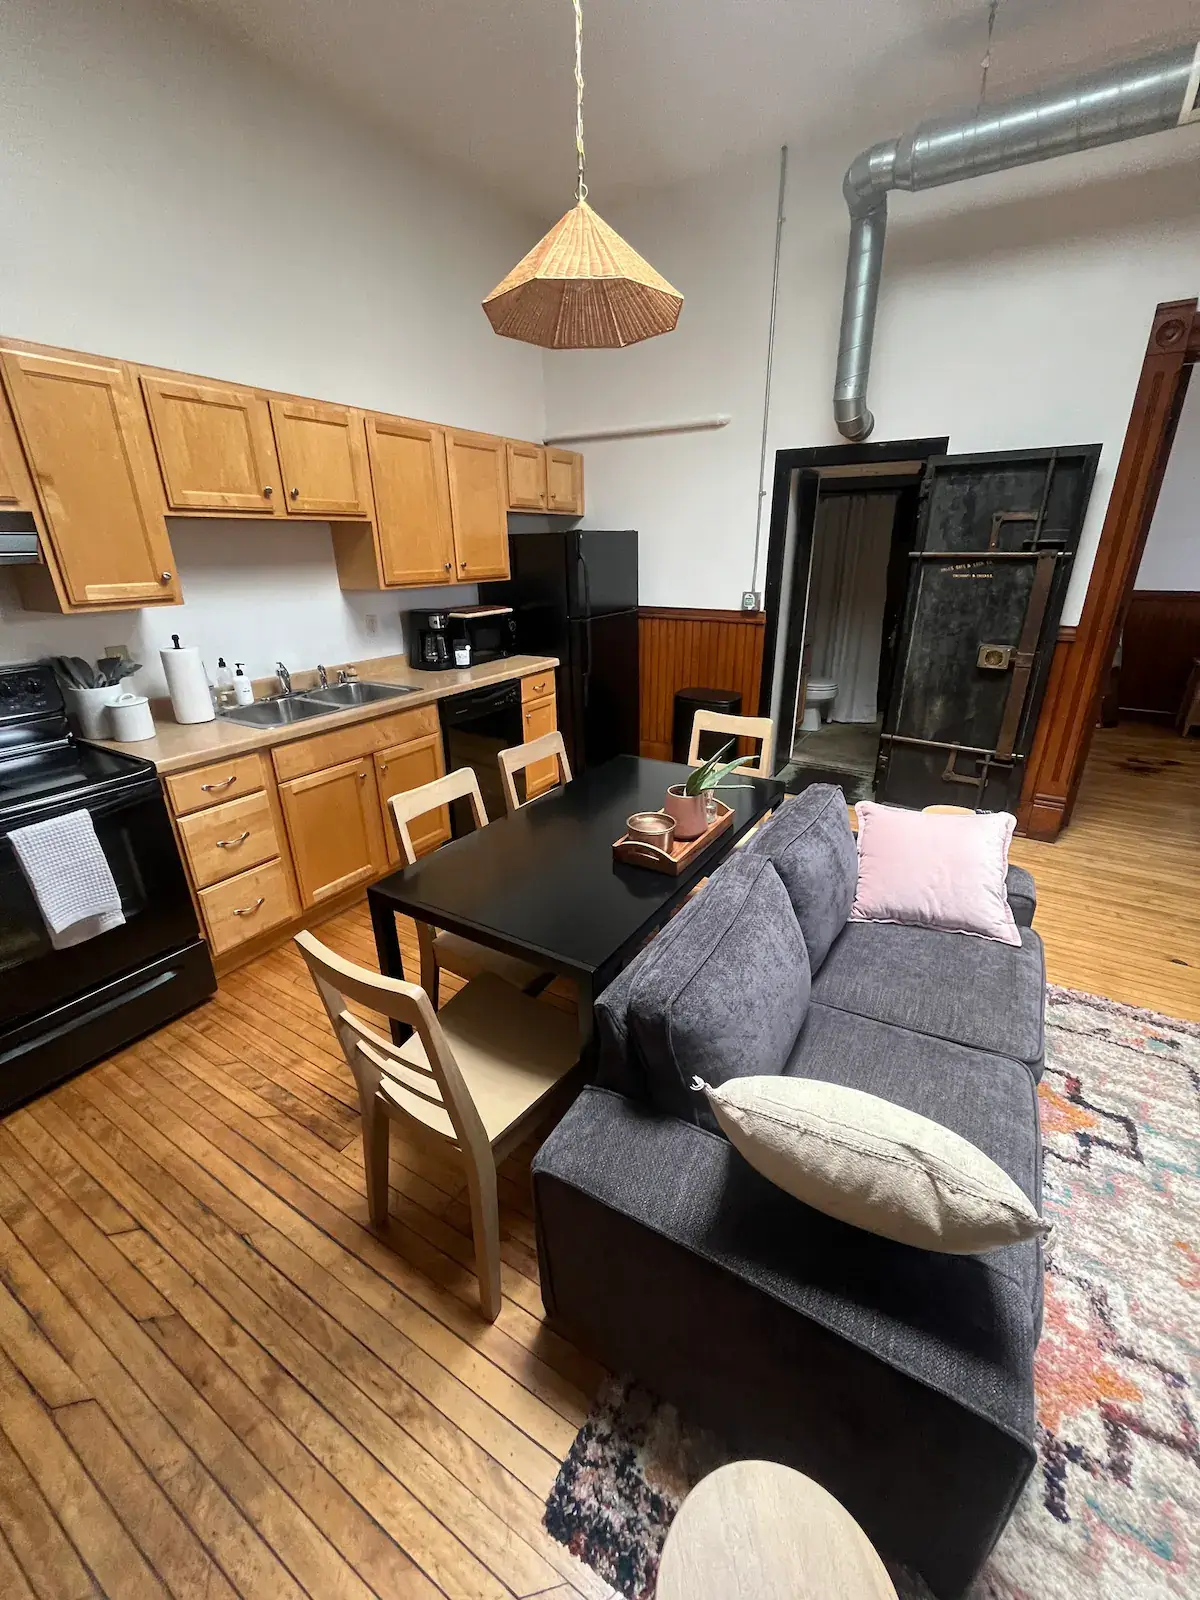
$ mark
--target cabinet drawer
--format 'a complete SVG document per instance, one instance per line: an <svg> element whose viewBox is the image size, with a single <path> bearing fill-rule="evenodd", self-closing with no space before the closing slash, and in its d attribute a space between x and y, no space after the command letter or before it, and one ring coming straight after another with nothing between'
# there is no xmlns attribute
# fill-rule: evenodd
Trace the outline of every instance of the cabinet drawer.
<svg viewBox="0 0 1200 1600"><path fill-rule="evenodd" d="M281 781L303 776L367 756L384 749L438 731L439 725L436 704L421 709L391 714L310 738L298 740L277 747L273 752L275 771Z"/></svg>
<svg viewBox="0 0 1200 1600"><path fill-rule="evenodd" d="M268 796L261 792L215 806L180 820L179 829L195 886L202 889L280 855L281 849Z"/></svg>
<svg viewBox="0 0 1200 1600"><path fill-rule="evenodd" d="M555 670L551 668L545 671L524 677L521 681L521 692L522 704L527 706L531 702L550 696L555 696Z"/></svg>
<svg viewBox="0 0 1200 1600"><path fill-rule="evenodd" d="M265 775L261 758L255 754L228 760L168 777L165 781L174 814L178 817L263 789L265 784Z"/></svg>
<svg viewBox="0 0 1200 1600"><path fill-rule="evenodd" d="M198 897L202 908L212 951L218 956L299 914L289 879L280 860L273 860L200 892Z"/></svg>

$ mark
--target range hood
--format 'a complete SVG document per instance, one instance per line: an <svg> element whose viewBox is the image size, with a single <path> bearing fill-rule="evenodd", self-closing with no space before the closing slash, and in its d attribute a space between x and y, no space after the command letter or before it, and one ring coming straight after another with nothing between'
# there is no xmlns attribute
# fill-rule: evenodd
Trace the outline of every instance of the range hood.
<svg viewBox="0 0 1200 1600"><path fill-rule="evenodd" d="M38 538L36 526L32 514L28 512L0 512L0 566L24 564L35 564L39 561Z"/></svg>

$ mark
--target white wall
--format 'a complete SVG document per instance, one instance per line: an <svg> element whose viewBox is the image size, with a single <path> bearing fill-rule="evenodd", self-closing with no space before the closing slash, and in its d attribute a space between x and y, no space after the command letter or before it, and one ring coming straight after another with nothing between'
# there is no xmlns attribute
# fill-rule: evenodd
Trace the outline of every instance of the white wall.
<svg viewBox="0 0 1200 1600"><path fill-rule="evenodd" d="M1137 590L1200 591L1200 379L1193 373L1136 581Z"/></svg>
<svg viewBox="0 0 1200 1600"><path fill-rule="evenodd" d="M492 334L479 302L529 246L537 228L450 177L422 168L392 142L171 6L152 0L40 0L0 8L0 194L7 226L0 256L0 333L486 430L540 438L545 428L540 353ZM297 667L399 647L397 612L422 600L410 594L346 596L338 588L326 528L173 522L171 531L186 603L169 611L52 619L18 610L11 580L0 575L0 661L124 642L145 653L172 631L266 671L278 654ZM381 619L377 636L364 633L368 611Z"/></svg>
<svg viewBox="0 0 1200 1600"><path fill-rule="evenodd" d="M949 433L952 450L964 452L1099 441L1105 447L1063 620L1078 618L1155 305L1200 291L1200 129L1189 129L917 195L893 195L870 391L877 441ZM637 525L642 531L642 603L733 608L751 582L766 339L778 174L777 152L697 182L636 197L629 206L600 210L686 297L678 332L625 352L547 357L547 427L550 435L627 422L732 412L734 422L721 432L586 445L589 524ZM775 449L839 443L830 407L848 232L840 181L851 151L806 148L791 151L767 477Z"/></svg>

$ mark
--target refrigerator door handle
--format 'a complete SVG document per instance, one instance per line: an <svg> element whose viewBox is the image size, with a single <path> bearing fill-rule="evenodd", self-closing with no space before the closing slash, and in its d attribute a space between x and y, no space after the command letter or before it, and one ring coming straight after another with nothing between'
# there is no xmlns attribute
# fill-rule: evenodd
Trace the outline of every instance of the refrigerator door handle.
<svg viewBox="0 0 1200 1600"><path fill-rule="evenodd" d="M590 679L593 658L592 651L592 618L590 584L590 575L586 559L581 550L577 555L577 560L582 571L585 624L586 657L582 673L583 702L586 708L589 701Z"/></svg>

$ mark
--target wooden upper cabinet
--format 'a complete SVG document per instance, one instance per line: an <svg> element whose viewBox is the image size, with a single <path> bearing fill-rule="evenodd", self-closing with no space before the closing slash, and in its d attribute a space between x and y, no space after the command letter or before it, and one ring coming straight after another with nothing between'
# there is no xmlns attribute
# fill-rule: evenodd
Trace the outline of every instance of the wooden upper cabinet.
<svg viewBox="0 0 1200 1600"><path fill-rule="evenodd" d="M387 870L388 860L373 761L367 756L278 785L302 903L306 908L366 883Z"/></svg>
<svg viewBox="0 0 1200 1600"><path fill-rule="evenodd" d="M584 508L583 473L583 457L578 453L545 446L547 494L546 507L549 511L564 514L582 515Z"/></svg>
<svg viewBox="0 0 1200 1600"><path fill-rule="evenodd" d="M143 605L154 602L178 602L181 596L168 537L150 433L131 370L122 363L87 357L52 356L0 345L0 364L27 460L37 485L64 608Z"/></svg>
<svg viewBox="0 0 1200 1600"><path fill-rule="evenodd" d="M454 576L454 542L444 432L441 428L400 418L370 414L366 417L366 435L374 501L381 581L386 585L425 586L450 582Z"/></svg>
<svg viewBox="0 0 1200 1600"><path fill-rule="evenodd" d="M513 510L545 511L547 507L546 456L545 447L509 440L506 446L508 482L508 507Z"/></svg>
<svg viewBox="0 0 1200 1600"><path fill-rule="evenodd" d="M270 407L288 513L318 518L369 517L371 513L369 477L362 414L348 408L273 397Z"/></svg>
<svg viewBox="0 0 1200 1600"><path fill-rule="evenodd" d="M12 414L2 388L0 388L0 509L34 511L36 507L36 494L23 453Z"/></svg>
<svg viewBox="0 0 1200 1600"><path fill-rule="evenodd" d="M446 430L446 449L452 512L456 579L468 582L508 578L510 574L508 555L506 441L493 436Z"/></svg>
<svg viewBox="0 0 1200 1600"><path fill-rule="evenodd" d="M286 514L268 402L254 391L142 373L141 382L169 507L179 511L227 511L266 514Z"/></svg>

